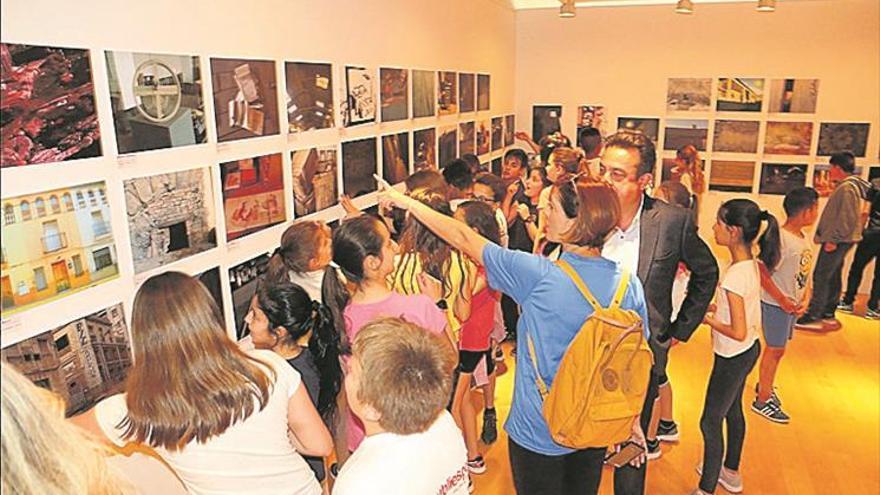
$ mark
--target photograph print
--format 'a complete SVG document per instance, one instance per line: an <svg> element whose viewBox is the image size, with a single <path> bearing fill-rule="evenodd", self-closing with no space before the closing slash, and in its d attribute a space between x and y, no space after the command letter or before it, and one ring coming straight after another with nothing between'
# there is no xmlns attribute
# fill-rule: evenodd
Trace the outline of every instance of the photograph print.
<svg viewBox="0 0 880 495"><path fill-rule="evenodd" d="M459 152L461 156L468 154L472 154L476 155L475 138L475 124L474 120L469 122L463 122L459 124Z"/></svg>
<svg viewBox="0 0 880 495"><path fill-rule="evenodd" d="M106 51L105 56L118 152L122 154L205 143L207 139L200 64L198 56L190 56Z"/></svg>
<svg viewBox="0 0 880 495"><path fill-rule="evenodd" d="M408 86L409 84L408 79L409 71L406 69L390 68L380 68L380 96L381 118L382 122L388 122L408 119L409 115Z"/></svg>
<svg viewBox="0 0 880 495"><path fill-rule="evenodd" d="M211 172L207 167L124 180L124 188L131 247L135 274L166 265L217 246L215 211Z"/></svg>
<svg viewBox="0 0 880 495"><path fill-rule="evenodd" d="M387 135L382 137L382 149L383 179L388 183L393 185L404 181L409 174L409 132L402 132L400 133Z"/></svg>
<svg viewBox="0 0 880 495"><path fill-rule="evenodd" d="M759 129L760 125L759 121L716 120L714 130L714 135L712 148L714 152L749 153L756 153L758 148Z"/></svg>
<svg viewBox="0 0 880 495"><path fill-rule="evenodd" d="M89 50L20 44L0 43L0 99L2 106L0 119L0 167L12 167L56 162L102 156L102 151Z"/></svg>
<svg viewBox="0 0 880 495"><path fill-rule="evenodd" d="M217 129L218 142L223 142L279 134L279 114L277 96L277 87L274 61L261 60L211 58L211 62L215 120Z"/></svg>
<svg viewBox="0 0 880 495"><path fill-rule="evenodd" d="M765 134L764 154L785 155L810 155L813 129L813 122L784 122L768 121Z"/></svg>
<svg viewBox="0 0 880 495"><path fill-rule="evenodd" d="M327 146L325 147L315 147L292 151L291 158L295 217L299 217L317 212L336 205L338 196L337 173L337 146Z"/></svg>
<svg viewBox="0 0 880 495"><path fill-rule="evenodd" d="M679 182L683 171L680 167L678 160L674 158L663 158L661 164L661 173L658 185L663 182L671 180L672 181ZM705 160L700 160L701 164L701 169L705 172Z"/></svg>
<svg viewBox="0 0 880 495"><path fill-rule="evenodd" d="M605 116L605 107L602 105L579 105L578 109L576 125L577 133L576 135L579 136L583 128L592 127L604 132Z"/></svg>
<svg viewBox="0 0 880 495"><path fill-rule="evenodd" d="M270 256L267 252L243 262L228 269L229 283L232 300L236 340L240 340L249 335L249 329L245 321L252 300L256 292L258 279L266 273Z"/></svg>
<svg viewBox="0 0 880 495"><path fill-rule="evenodd" d="M477 74L477 111L488 111L490 108L490 92L491 82L489 74Z"/></svg>
<svg viewBox="0 0 880 495"><path fill-rule="evenodd" d="M2 199L4 219L0 234L2 241L2 314L6 316L77 293L117 277L119 271L105 182L94 182Z"/></svg>
<svg viewBox="0 0 880 495"><path fill-rule="evenodd" d="M817 154L821 156L829 156L838 152L848 151L857 157L865 157L869 133L870 123L828 123L824 122L820 124L818 149Z"/></svg>
<svg viewBox="0 0 880 495"><path fill-rule="evenodd" d="M491 119L491 150L496 151L502 149L504 146L504 117L495 117Z"/></svg>
<svg viewBox="0 0 880 495"><path fill-rule="evenodd" d="M220 276L220 270L218 266L213 267L193 274L191 276L199 281L208 291L218 308L221 315L225 315Z"/></svg>
<svg viewBox="0 0 880 495"><path fill-rule="evenodd" d="M819 79L771 79L770 84L768 109L770 113L815 113L818 95L819 85Z"/></svg>
<svg viewBox="0 0 880 495"><path fill-rule="evenodd" d="M807 164L769 163L762 163L761 174L758 193L763 194L784 195L793 189L805 186L807 173Z"/></svg>
<svg viewBox="0 0 880 495"><path fill-rule="evenodd" d="M458 113L458 105L457 72L438 71L437 100L438 116L450 115Z"/></svg>
<svg viewBox="0 0 880 495"><path fill-rule="evenodd" d="M377 173L377 141L375 137L343 142L342 149L343 193L353 198L370 193L377 190L377 183L373 175Z"/></svg>
<svg viewBox="0 0 880 495"><path fill-rule="evenodd" d="M417 130L413 132L413 165L414 171L418 171L428 169L438 169L436 155L436 132L435 128L427 128L425 129Z"/></svg>
<svg viewBox="0 0 880 495"><path fill-rule="evenodd" d="M504 130L504 146L510 146L514 144L515 132L515 115L510 114L505 117Z"/></svg>
<svg viewBox="0 0 880 495"><path fill-rule="evenodd" d="M561 125L560 120L562 116L562 105L534 105L532 108L532 138L535 143L540 143L543 138L561 130Z"/></svg>
<svg viewBox="0 0 880 495"><path fill-rule="evenodd" d="M652 140L656 144L659 138L659 118L643 117L619 117L617 128L623 130L623 129L628 130L640 131Z"/></svg>
<svg viewBox="0 0 880 495"><path fill-rule="evenodd" d="M84 316L7 347L0 351L3 360L40 387L54 392L62 398L66 407L65 415L69 417L86 411L105 398L122 391L132 360L131 346L122 304L118 303L112 306Z"/></svg>
<svg viewBox="0 0 880 495"><path fill-rule="evenodd" d="M475 74L471 73L459 73L459 111L462 113L475 111L476 106L476 99Z"/></svg>
<svg viewBox="0 0 880 495"><path fill-rule="evenodd" d="M446 167L452 160L456 159L458 155L457 148L458 142L457 129L457 125L452 126L439 129L438 144L438 155L440 168Z"/></svg>
<svg viewBox="0 0 880 495"><path fill-rule="evenodd" d="M677 150L688 145L693 145L700 151L706 151L708 136L708 120L702 119L667 119L665 127L664 150Z"/></svg>
<svg viewBox="0 0 880 495"><path fill-rule="evenodd" d="M711 108L711 98L712 78L669 78L668 80L666 105L669 112L682 112L686 111L697 112L708 112Z"/></svg>
<svg viewBox="0 0 880 495"><path fill-rule="evenodd" d="M483 155L489 153L491 148L491 121L487 119L485 120L477 121L476 134L476 139L477 155Z"/></svg>
<svg viewBox="0 0 880 495"><path fill-rule="evenodd" d="M412 75L413 118L431 117L435 115L435 71L413 70Z"/></svg>
<svg viewBox="0 0 880 495"><path fill-rule="evenodd" d="M721 111L761 112L764 95L764 79L760 78L720 78L718 81L718 91L716 105L716 110Z"/></svg>
<svg viewBox="0 0 880 495"><path fill-rule="evenodd" d="M285 62L286 98L285 104L288 117L288 132L293 133L330 128L334 127L333 80L332 65L328 63Z"/></svg>
<svg viewBox="0 0 880 495"><path fill-rule="evenodd" d="M713 160L711 164L711 168L709 180L709 190L714 191L742 193L751 193L755 168L755 162L749 161L735 161Z"/></svg>
<svg viewBox="0 0 880 495"><path fill-rule="evenodd" d="M343 114L343 123L345 127L349 127L376 121L375 86L374 76L368 68L359 66L344 66L345 84L344 101L342 110Z"/></svg>
<svg viewBox="0 0 880 495"><path fill-rule="evenodd" d="M282 158L279 153L221 163L220 167L227 241L231 241L280 223L286 220Z"/></svg>

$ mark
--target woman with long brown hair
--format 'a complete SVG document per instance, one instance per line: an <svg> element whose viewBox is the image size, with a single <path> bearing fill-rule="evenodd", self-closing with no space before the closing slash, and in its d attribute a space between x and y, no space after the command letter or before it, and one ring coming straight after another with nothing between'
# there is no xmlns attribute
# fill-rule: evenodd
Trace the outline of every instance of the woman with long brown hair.
<svg viewBox="0 0 880 495"><path fill-rule="evenodd" d="M279 356L268 350L242 351L228 336L219 310L205 287L195 279L179 272L166 272L149 278L139 289L135 298L131 328L134 363L129 372L124 393L112 396L102 401L78 422L121 447L132 441L153 448L175 471L191 493L320 494L322 489L301 455L328 455L332 447L330 435L310 400L299 374Z"/></svg>

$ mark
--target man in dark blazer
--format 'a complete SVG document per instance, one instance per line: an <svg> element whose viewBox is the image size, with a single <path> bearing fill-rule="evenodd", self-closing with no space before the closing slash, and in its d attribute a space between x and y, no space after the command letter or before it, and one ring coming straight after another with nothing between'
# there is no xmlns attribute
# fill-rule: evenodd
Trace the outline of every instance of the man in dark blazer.
<svg viewBox="0 0 880 495"><path fill-rule="evenodd" d="M652 182L656 158L655 148L650 139L640 132L623 130L606 138L600 167L606 178L616 191L621 205L621 218L617 228L609 237L603 249L603 256L616 261L624 268L636 273L644 288L649 313L650 344L655 360L640 421L642 432L634 431L634 439L644 444L643 432L647 431L659 385L665 382L666 360L671 339L687 341L702 321L709 304L714 295L718 279L718 265L709 248L698 236L691 211L664 203L648 196L645 192ZM615 495L644 494L646 466L643 462L639 467L626 466L615 471ZM670 322L672 310L671 292L679 262L683 262L691 273L686 297L674 322Z"/></svg>

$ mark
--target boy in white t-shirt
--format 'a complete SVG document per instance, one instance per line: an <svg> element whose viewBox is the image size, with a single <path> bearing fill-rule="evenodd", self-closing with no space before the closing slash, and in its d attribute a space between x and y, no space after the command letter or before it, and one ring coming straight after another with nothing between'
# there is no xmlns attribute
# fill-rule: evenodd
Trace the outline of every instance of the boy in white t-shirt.
<svg viewBox="0 0 880 495"><path fill-rule="evenodd" d="M457 359L451 348L443 339L399 318L385 318L374 321L362 328L355 339L344 387L350 409L364 424L366 437L341 470L333 490L334 495L365 494L410 494L414 495L467 494L469 490L467 455L462 434L445 408L450 396L453 371Z"/></svg>
<svg viewBox="0 0 880 495"><path fill-rule="evenodd" d="M781 409L781 402L775 392L773 384L778 365L784 353L787 341L791 339L796 318L805 312L810 299L809 277L813 262L812 246L802 230L815 223L818 216L818 194L814 188L803 187L788 191L782 204L788 218L780 230L780 260L774 268L760 264L762 293L762 318L764 338L767 346L761 357L759 371L759 381L756 391L757 395L751 406L751 410L774 422L787 424L791 418Z"/></svg>

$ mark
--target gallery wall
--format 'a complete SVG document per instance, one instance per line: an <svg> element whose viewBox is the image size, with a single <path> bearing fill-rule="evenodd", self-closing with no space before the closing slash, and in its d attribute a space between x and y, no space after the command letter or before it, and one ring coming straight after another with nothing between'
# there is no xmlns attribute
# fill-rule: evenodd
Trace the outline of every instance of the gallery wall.
<svg viewBox="0 0 880 495"><path fill-rule="evenodd" d="M559 19L556 10L518 10L516 18L517 56L516 110L519 129L531 133L532 105L562 105L562 133L574 137L578 105L604 105L606 132L615 130L618 116L659 118L661 144L667 118L709 119L709 141L713 134L713 120L722 119L797 121L813 122L812 147L809 156L762 156L765 125L761 124L758 153L742 155L703 153L708 180L714 159L754 161L760 170L761 162L808 164L807 185L811 185L813 165L827 163L827 157L815 156L820 122L870 122L867 154L856 160L859 166L877 165L880 146L880 16L880 4L874 0L779 1L776 13L768 14L757 13L752 3L696 4L694 15L676 14L672 5L644 6L628 8L578 8L575 19ZM721 77L788 78L820 80L815 114L768 114L766 102L760 114L714 111L714 95ZM666 112L667 78L713 78L713 108L706 112ZM710 191L705 194L700 216L700 233L711 242L711 225L720 202L743 194ZM782 219L782 195L757 195L760 171L755 173L752 198ZM661 151L658 159L674 157L674 151ZM868 292L869 270L861 291ZM723 249L714 251L724 258Z"/></svg>
<svg viewBox="0 0 880 495"><path fill-rule="evenodd" d="M242 3L229 0L182 2L162 0L135 8L125 2L95 0L70 3L47 0L2 2L2 42L8 43L89 49L102 148L101 157L2 168L2 198L13 198L60 189L75 195L72 187L86 184L106 195L107 203L95 202L106 215L115 243L112 259L119 269L102 283L73 291L32 308L4 315L2 337L4 347L120 303L128 321L136 287L155 272L171 269L197 274L219 267L219 286L228 326L234 328L228 269L274 249L284 229L294 220L291 151L321 146L343 151L340 143L379 136L377 151L381 171L381 136L426 128L457 126L458 122L481 121L514 113L515 13L501 0L456 0L441 2L382 1L381 6L356 0L307 0ZM487 110L389 122L343 127L338 113L334 128L288 134L285 106L285 62L331 62L336 106L340 105L345 65L365 66L376 79L380 67L446 71L490 75L490 106ZM139 59L128 54L118 56L115 74L108 73L105 51L196 56L200 66L206 143L126 155L117 146L111 99L131 107L133 91L127 82L111 96L108 80L129 80ZM125 194L125 183L132 179L193 169L210 170L210 174L177 178L180 189L197 190L200 182L210 181L213 196L182 195L174 200L204 221L216 222L215 237L190 256L160 267L133 263L131 231L126 212L133 209L131 194ZM280 134L219 143L215 114L227 123L230 107L216 108L212 76L212 59L232 58L274 61L276 85L268 89L277 100ZM279 153L283 171L283 202L287 221L239 238L225 228L220 164L268 154L266 169L274 172ZM329 221L342 216L341 206L333 206L310 217ZM361 208L375 203L375 192L355 199ZM173 71L192 72L191 60L183 59ZM486 162L501 155L502 150L493 150L480 158ZM211 202L202 215L192 202ZM191 232L200 227L188 222Z"/></svg>

